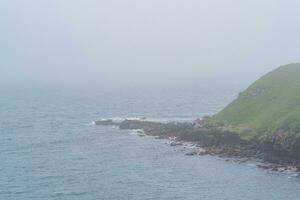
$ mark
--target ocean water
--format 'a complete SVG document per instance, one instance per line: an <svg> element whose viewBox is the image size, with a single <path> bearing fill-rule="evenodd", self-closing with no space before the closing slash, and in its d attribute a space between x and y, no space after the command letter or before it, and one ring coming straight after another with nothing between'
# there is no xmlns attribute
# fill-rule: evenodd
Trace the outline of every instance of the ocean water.
<svg viewBox="0 0 300 200"><path fill-rule="evenodd" d="M121 88L117 89L85 88L68 88L1 89L0 108L0 200L31 200L35 199L42 200L78 200L123 200L161 199L166 200L182 199L193 200L255 200L300 200L300 179L295 173L279 173L262 170L255 167L255 163L248 163L240 164L209 156L185 156L178 147L171 147L152 137L139 137L126 130L119 130L113 127L104 127L92 125L92 121L100 118L125 117L145 117L158 120L189 120L219 111L234 98L241 88L215 88L175 87L171 89L166 87L149 89L141 88Z"/></svg>

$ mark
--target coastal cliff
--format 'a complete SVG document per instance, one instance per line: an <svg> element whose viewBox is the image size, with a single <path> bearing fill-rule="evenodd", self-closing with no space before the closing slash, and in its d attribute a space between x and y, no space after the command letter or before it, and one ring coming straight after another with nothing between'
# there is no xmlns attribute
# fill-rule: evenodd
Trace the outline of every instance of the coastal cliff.
<svg viewBox="0 0 300 200"><path fill-rule="evenodd" d="M243 92L229 105L225 109L213 116L196 120L192 122L170 123L151 122L144 120L126 120L118 122L111 120L103 120L95 121L96 125L113 125L117 126L121 129L137 129L143 131L145 134L155 136L159 138L176 138L177 142L184 141L191 142L204 149L206 154L253 159L260 159L270 163L274 163L281 167L292 166L293 170L300 171L300 64L289 64L291 65L282 66L262 77ZM278 169L277 166L272 169ZM202 150L201 154L204 154Z"/></svg>
<svg viewBox="0 0 300 200"><path fill-rule="evenodd" d="M300 64L295 63L280 67L264 76L251 85L247 90L239 94L238 98L235 100L223 110L212 117L210 123L221 124L229 130L235 133L245 140L256 142L259 149L269 155L265 158L271 160L277 157L282 160L289 160L295 162L299 162L300 158Z"/></svg>

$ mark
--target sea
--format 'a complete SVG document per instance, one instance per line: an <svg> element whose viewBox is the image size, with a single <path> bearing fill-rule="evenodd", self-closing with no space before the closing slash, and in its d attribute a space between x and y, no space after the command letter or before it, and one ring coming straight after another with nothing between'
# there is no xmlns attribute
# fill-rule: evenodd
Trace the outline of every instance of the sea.
<svg viewBox="0 0 300 200"><path fill-rule="evenodd" d="M300 200L300 177L297 173L289 172L280 173L256 168L256 161L241 163L213 156L186 156L181 147L174 147L167 145L165 141L149 136L141 137L130 130L120 130L115 127L105 126L96 126L93 122L98 119L113 119L140 118L158 121L189 121L218 112L234 99L243 88L238 86L234 87L216 87L208 84L203 85L152 87L124 87L97 86L83 87L74 86L60 87L1 87L0 92L0 200L174 200L178 199L191 200Z"/></svg>

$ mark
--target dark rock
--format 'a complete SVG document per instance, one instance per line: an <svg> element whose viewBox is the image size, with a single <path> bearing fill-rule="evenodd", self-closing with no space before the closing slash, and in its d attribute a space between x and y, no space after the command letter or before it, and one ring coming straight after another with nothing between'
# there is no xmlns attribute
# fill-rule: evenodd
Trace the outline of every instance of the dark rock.
<svg viewBox="0 0 300 200"><path fill-rule="evenodd" d="M172 142L171 141L170 146L177 146L184 145L180 142Z"/></svg>
<svg viewBox="0 0 300 200"><path fill-rule="evenodd" d="M257 167L263 169L271 169L271 166L267 165L258 164Z"/></svg>
<svg viewBox="0 0 300 200"><path fill-rule="evenodd" d="M197 155L197 152L195 151L191 152L189 152L184 155L191 156Z"/></svg>
<svg viewBox="0 0 300 200"><path fill-rule="evenodd" d="M95 125L109 126L114 125L116 124L112 121L114 120L108 119L106 120L99 120L95 121Z"/></svg>
<svg viewBox="0 0 300 200"><path fill-rule="evenodd" d="M277 164L276 166L258 165L259 168L270 169L279 171L283 168L277 166L290 166L290 170L294 171L296 170L300 171L300 132L298 134L280 130L274 135L257 138L248 141L244 140L237 134L226 129L223 124L211 124L206 121L210 121L206 118L190 123L164 123L135 120L126 120L117 123L112 120L100 120L95 122L96 125L117 125L121 129L139 129L145 134L155 136L155 138L162 139L174 138L170 145L173 146L182 145L182 141L191 142L205 149L205 152L190 152L185 155L204 155L208 154L213 155L218 155L222 157L234 157L245 162L243 158L256 158Z"/></svg>

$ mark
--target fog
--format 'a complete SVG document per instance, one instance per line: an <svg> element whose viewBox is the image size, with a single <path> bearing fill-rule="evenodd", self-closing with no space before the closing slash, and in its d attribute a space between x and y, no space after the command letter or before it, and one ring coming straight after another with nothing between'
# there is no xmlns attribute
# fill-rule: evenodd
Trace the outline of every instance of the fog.
<svg viewBox="0 0 300 200"><path fill-rule="evenodd" d="M299 47L300 23L299 0L254 0L250 1L232 0L84 0L28 0L24 1L14 0L1 0L0 5L0 84L33 85L53 84L57 85L74 84L97 84L101 85L126 84L160 84L191 83L195 84L209 81L219 83L248 84L267 72L281 65L299 61L300 53Z"/></svg>

